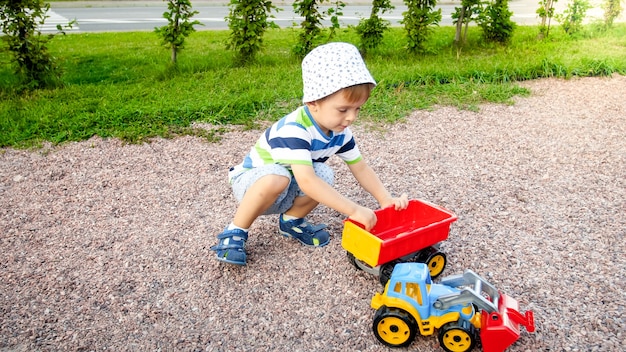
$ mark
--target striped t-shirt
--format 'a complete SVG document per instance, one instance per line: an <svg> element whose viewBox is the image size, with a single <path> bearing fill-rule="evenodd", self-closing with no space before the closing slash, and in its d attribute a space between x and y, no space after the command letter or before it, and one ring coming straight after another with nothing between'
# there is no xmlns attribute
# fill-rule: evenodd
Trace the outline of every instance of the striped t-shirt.
<svg viewBox="0 0 626 352"><path fill-rule="evenodd" d="M330 130L330 135L324 134L311 116L306 104L276 122L263 133L244 159L242 163L232 168L229 174L229 179L246 170L268 164L280 164L290 169L290 165L294 164L311 165L315 162L325 162L331 155L336 155L349 164L355 163L362 159L360 152L354 140L351 130L347 128L338 134Z"/></svg>

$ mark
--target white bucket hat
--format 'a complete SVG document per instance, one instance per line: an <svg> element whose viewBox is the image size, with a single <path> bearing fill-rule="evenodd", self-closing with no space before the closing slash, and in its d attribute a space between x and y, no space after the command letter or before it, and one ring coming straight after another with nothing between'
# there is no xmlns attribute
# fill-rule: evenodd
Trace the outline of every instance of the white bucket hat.
<svg viewBox="0 0 626 352"><path fill-rule="evenodd" d="M302 62L303 92L303 102L312 102L332 94L344 88L359 84L368 83L376 84L376 83L367 68L357 48L353 44L338 42L318 46L305 56Z"/></svg>

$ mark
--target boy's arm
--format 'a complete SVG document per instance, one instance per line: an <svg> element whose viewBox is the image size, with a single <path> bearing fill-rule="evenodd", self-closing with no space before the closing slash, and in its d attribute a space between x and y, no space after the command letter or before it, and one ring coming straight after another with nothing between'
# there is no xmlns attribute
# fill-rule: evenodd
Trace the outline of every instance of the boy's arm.
<svg viewBox="0 0 626 352"><path fill-rule="evenodd" d="M389 193L372 168L362 159L354 164L347 164L350 170L361 186L377 200L381 208L393 205L397 211L408 207L408 198L406 194L404 194L399 197L394 197Z"/></svg>
<svg viewBox="0 0 626 352"><path fill-rule="evenodd" d="M372 209L361 206L342 195L331 186L316 175L312 166L306 165L299 165L295 164L290 166L295 178L301 190L308 196L312 198L316 201L329 207L339 212L364 225L367 230L371 229L376 224L376 217Z"/></svg>

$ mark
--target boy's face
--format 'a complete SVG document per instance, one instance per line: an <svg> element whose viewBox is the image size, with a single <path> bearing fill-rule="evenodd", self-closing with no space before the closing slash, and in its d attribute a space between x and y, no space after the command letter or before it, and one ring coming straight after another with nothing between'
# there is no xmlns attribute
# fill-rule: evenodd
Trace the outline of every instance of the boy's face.
<svg viewBox="0 0 626 352"><path fill-rule="evenodd" d="M339 133L352 124L357 119L361 106L367 101L368 97L364 97L361 101L351 102L346 99L343 91L339 91L321 100L306 103L313 118L326 135L331 131Z"/></svg>

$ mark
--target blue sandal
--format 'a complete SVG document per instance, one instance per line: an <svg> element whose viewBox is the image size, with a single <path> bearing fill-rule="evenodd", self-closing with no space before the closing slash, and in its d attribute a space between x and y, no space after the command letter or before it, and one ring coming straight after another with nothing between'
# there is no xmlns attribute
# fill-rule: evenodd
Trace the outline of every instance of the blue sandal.
<svg viewBox="0 0 626 352"><path fill-rule="evenodd" d="M282 213L279 217L279 232L284 236L297 239L303 244L309 246L322 247L326 245L330 242L330 234L325 229L327 226L323 224L313 225L302 218L290 220L283 220Z"/></svg>
<svg viewBox="0 0 626 352"><path fill-rule="evenodd" d="M218 261L242 266L246 265L246 260L245 243L248 237L248 233L239 229L227 230L227 229L217 236L219 243L216 245L211 247L210 249L216 252Z"/></svg>

